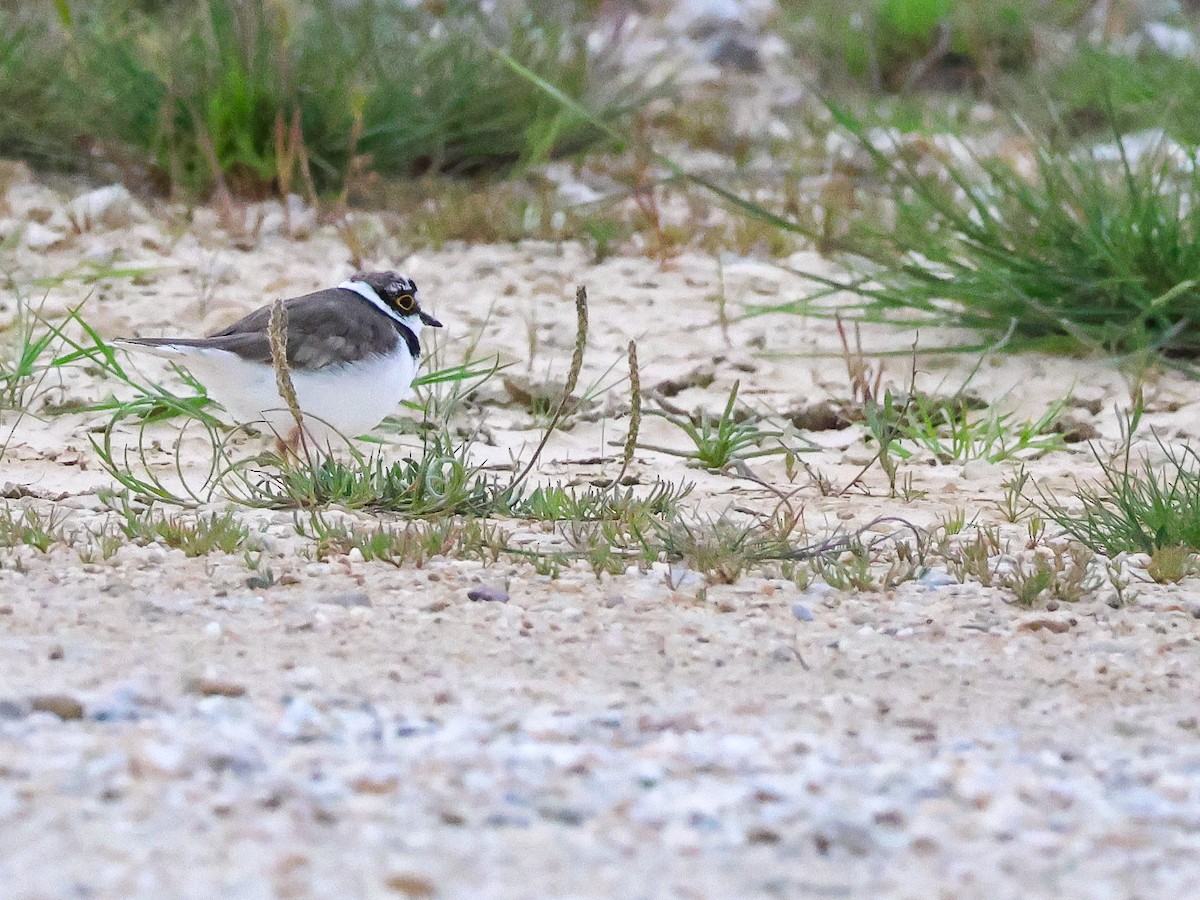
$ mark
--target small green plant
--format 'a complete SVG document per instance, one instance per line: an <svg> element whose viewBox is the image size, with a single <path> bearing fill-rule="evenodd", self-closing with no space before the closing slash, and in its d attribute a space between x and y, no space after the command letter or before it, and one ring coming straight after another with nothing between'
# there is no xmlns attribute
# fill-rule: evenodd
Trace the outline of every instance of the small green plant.
<svg viewBox="0 0 1200 900"><path fill-rule="evenodd" d="M1136 601L1138 592L1131 589L1133 579L1127 571L1118 563L1111 560L1106 560L1105 567L1108 583L1114 592L1108 602L1111 608L1118 609L1128 606Z"/></svg>
<svg viewBox="0 0 1200 900"><path fill-rule="evenodd" d="M232 510L219 514L214 512L207 515L197 516L181 513L170 515L162 513L153 506L139 509L122 497L117 525L127 539L140 544L160 543L168 547L182 550L189 557L205 556L213 552L235 553L243 550L250 536L247 526L238 520Z"/></svg>
<svg viewBox="0 0 1200 900"><path fill-rule="evenodd" d="M1054 600L1071 603L1078 602L1093 594L1101 585L1103 578L1099 573L1094 572L1095 554L1083 545L1074 542L1065 548L1060 545L1053 548L1053 559L1055 578L1051 588L1051 594Z"/></svg>
<svg viewBox="0 0 1200 900"><path fill-rule="evenodd" d="M994 527L976 528L973 540L945 544L942 551L944 555L948 572L961 583L966 583L969 579L973 579L985 587L990 587L996 574L996 565L994 561L1003 550L998 532Z"/></svg>
<svg viewBox="0 0 1200 900"><path fill-rule="evenodd" d="M1042 542L1045 537L1046 529L1046 521L1041 515L1031 515L1027 525L1028 540L1027 545L1030 549L1036 548Z"/></svg>
<svg viewBox="0 0 1200 900"><path fill-rule="evenodd" d="M649 523L635 522L627 524L610 521L582 521L569 522L566 528L566 536L571 549L570 555L552 551L551 556L561 559L575 558L583 560L598 578L604 573L616 575L624 572L634 554L631 533L640 533Z"/></svg>
<svg viewBox="0 0 1200 900"><path fill-rule="evenodd" d="M940 519L938 524L937 529L941 534L947 537L955 536L961 533L967 525L966 512L963 508L955 508Z"/></svg>
<svg viewBox="0 0 1200 900"><path fill-rule="evenodd" d="M281 459L273 468L243 467L236 485L227 478L226 485L238 493L244 503L272 507L313 508L336 504L346 507L398 512L417 517L468 513L483 515L507 509L507 493L495 478L481 475L467 458L465 445L453 446L436 434L415 457L389 463L381 455L363 456L355 453L348 462L321 454L304 460Z"/></svg>
<svg viewBox="0 0 1200 900"><path fill-rule="evenodd" d="M20 546L31 546L44 553L57 543L70 543L71 537L64 529L62 518L53 511L44 514L32 506L21 508L18 514L10 503L6 502L0 509L0 547L10 548Z"/></svg>
<svg viewBox="0 0 1200 900"><path fill-rule="evenodd" d="M1064 504L1043 492L1037 505L1043 514L1093 551L1113 556L1123 552L1144 552L1152 555L1165 549L1183 547L1200 550L1200 454L1189 444L1168 446L1155 434L1155 439L1166 460L1158 467L1145 457L1135 466L1132 449L1136 418L1126 428L1122 449L1114 459L1105 459L1093 448L1102 473L1097 483L1076 485L1077 504Z"/></svg>
<svg viewBox="0 0 1200 900"><path fill-rule="evenodd" d="M796 515L784 512L765 520L744 524L725 516L715 518L678 516L672 520L656 523L653 535L640 534L639 538L646 545L651 539L658 546L660 555L668 561L682 561L691 569L705 576L709 583L725 584L732 583L750 566L770 560L785 560L795 556L800 523Z"/></svg>
<svg viewBox="0 0 1200 900"><path fill-rule="evenodd" d="M245 582L247 587L252 590L265 590L275 585L276 581L275 575L268 563L268 555L265 550L254 551L248 550L243 554L247 569L250 573L247 577Z"/></svg>
<svg viewBox="0 0 1200 900"><path fill-rule="evenodd" d="M911 394L898 400L886 391L882 404L868 402L864 410L869 431L880 447L880 460L894 486L895 462L893 456L902 460L910 458L916 448L927 450L941 463L964 462L980 459L995 463L1016 457L1041 454L1066 447L1062 436L1052 430L1062 410L1063 400L1052 404L1041 417L1034 421L1019 422L1012 414L999 412L995 407L988 407L982 415L974 415L958 397L945 400L920 394Z"/></svg>
<svg viewBox="0 0 1200 900"><path fill-rule="evenodd" d="M539 487L512 505L512 514L518 517L551 522L572 521L606 521L641 522L651 517L672 518L676 515L679 503L692 491L691 483L675 484L659 480L646 492L635 493L633 486L623 490L616 484L601 488L592 487L582 491L556 486Z"/></svg>
<svg viewBox="0 0 1200 900"><path fill-rule="evenodd" d="M868 548L859 542L854 542L839 555L820 556L814 559L812 568L815 574L822 578L829 586L842 591L868 592L880 589L881 583L873 570L871 554Z"/></svg>
<svg viewBox="0 0 1200 900"><path fill-rule="evenodd" d="M1200 571L1195 548L1184 545L1160 547L1152 553L1147 568L1147 574L1158 584L1176 583Z"/></svg>
<svg viewBox="0 0 1200 900"><path fill-rule="evenodd" d="M1011 478L1003 482L1004 495L1001 500L996 501L996 506L1006 522L1015 523L1033 506L1025 497L1024 493L1030 478L1028 471L1023 465Z"/></svg>
<svg viewBox="0 0 1200 900"><path fill-rule="evenodd" d="M1051 549L1050 553L1034 552L1030 558L1018 557L1011 565L1000 570L996 579L997 585L1012 592L1017 605L1030 607L1043 598L1049 601L1075 603L1092 594L1100 586L1102 579L1092 571L1095 556L1091 551L1079 544L1072 544L1066 547L1060 545Z"/></svg>
<svg viewBox="0 0 1200 900"><path fill-rule="evenodd" d="M1013 593L1015 601L1018 605L1028 607L1034 605L1041 596L1053 585L1055 573L1051 563L1046 557L1036 553L1028 564L1018 560L1012 567L999 575L997 581L999 586Z"/></svg>
<svg viewBox="0 0 1200 900"><path fill-rule="evenodd" d="M366 562L380 561L397 567L408 565L422 566L430 556L453 553L460 556L478 555L484 544L497 550L504 546L504 536L498 532L484 532L477 529L464 529L463 525L451 518L429 523L409 522L400 527L383 522L367 525L329 517L315 512L304 518L296 517L295 524L297 534L314 541L314 553L317 559L346 554L356 548Z"/></svg>
<svg viewBox="0 0 1200 900"><path fill-rule="evenodd" d="M29 390L34 387L38 377L47 371L42 358L50 352L56 337L53 329L42 326L39 315L30 309L23 299L18 299L17 314L12 324L7 328L6 345L0 353L0 409L26 410L30 403Z"/></svg>
<svg viewBox="0 0 1200 900"><path fill-rule="evenodd" d="M681 429L693 443L694 449L685 452L638 443L638 447L683 457L706 469L721 470L730 465L758 457L789 453L789 448L782 440L785 436L784 431L765 430L753 419L743 419L735 409L740 383L735 381L720 417L713 419L706 413L699 414L698 421L661 411L650 411L650 414L661 416ZM763 446L772 441L773 445Z"/></svg>
<svg viewBox="0 0 1200 900"><path fill-rule="evenodd" d="M900 459L910 456L897 443L900 436L898 407L890 391L885 393L881 403L871 396L864 401L863 412L869 434L875 441L879 449L876 457L888 481L890 496L895 496Z"/></svg>
<svg viewBox="0 0 1200 900"><path fill-rule="evenodd" d="M569 558L566 554L558 553L534 554L530 561L536 574L556 580L559 576L564 565L569 564Z"/></svg>

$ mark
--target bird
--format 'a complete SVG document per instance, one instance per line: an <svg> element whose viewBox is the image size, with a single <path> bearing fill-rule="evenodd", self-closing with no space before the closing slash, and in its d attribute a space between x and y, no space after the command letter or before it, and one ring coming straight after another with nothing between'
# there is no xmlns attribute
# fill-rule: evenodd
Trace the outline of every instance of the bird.
<svg viewBox="0 0 1200 900"><path fill-rule="evenodd" d="M422 309L414 280L391 270L355 274L335 287L282 301L286 317L286 360L304 425L299 427L279 391L268 332L273 306L264 306L228 327L204 337L133 337L115 342L127 351L140 351L166 358L188 370L237 423L245 424L264 422L275 433L279 451L294 450L301 441L311 440L320 448L336 437L351 438L368 432L409 395L421 358L420 336L424 327L442 328L441 322Z"/></svg>

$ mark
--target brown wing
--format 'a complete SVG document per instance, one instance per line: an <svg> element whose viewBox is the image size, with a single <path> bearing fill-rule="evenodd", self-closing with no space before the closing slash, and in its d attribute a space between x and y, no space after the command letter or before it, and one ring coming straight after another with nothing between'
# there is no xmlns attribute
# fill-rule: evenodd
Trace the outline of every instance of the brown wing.
<svg viewBox="0 0 1200 900"><path fill-rule="evenodd" d="M289 365L299 370L315 370L352 361L369 355L386 353L394 349L399 337L390 319L350 292L342 289L330 289L285 301L284 307L287 313L287 357ZM270 364L271 356L268 329L271 311L269 306L258 309L234 324L203 339L185 342L172 341L230 351L248 360Z"/></svg>

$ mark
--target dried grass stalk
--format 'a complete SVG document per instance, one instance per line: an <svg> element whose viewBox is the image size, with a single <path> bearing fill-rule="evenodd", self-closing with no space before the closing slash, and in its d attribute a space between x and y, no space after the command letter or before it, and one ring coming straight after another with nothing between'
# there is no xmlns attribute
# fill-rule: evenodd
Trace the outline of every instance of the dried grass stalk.
<svg viewBox="0 0 1200 900"><path fill-rule="evenodd" d="M616 479L617 483L621 482L633 458L640 430L642 406L642 398L637 353L636 342L631 340L628 345L628 359L630 383L630 401L631 405L629 427L623 450L623 458L621 470Z"/></svg>
<svg viewBox="0 0 1200 900"><path fill-rule="evenodd" d="M276 299L272 307L269 322L268 333L273 367L275 371L277 388L281 398L292 415L296 425L298 435L303 439L303 418L298 402L287 359L287 312L281 299Z"/></svg>
<svg viewBox="0 0 1200 900"><path fill-rule="evenodd" d="M532 456L524 468L510 485L510 490L520 484L532 471L552 434L565 415L571 403L571 396L577 384L582 367L587 343L589 323L587 294L586 287L580 283L576 289L575 301L577 318L577 329L570 368L559 405Z"/></svg>

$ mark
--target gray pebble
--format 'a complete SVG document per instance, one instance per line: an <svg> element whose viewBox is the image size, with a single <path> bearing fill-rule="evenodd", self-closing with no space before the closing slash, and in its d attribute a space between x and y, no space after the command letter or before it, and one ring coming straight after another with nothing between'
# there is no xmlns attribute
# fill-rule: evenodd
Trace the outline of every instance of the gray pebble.
<svg viewBox="0 0 1200 900"><path fill-rule="evenodd" d="M808 622L814 620L814 615L810 609L802 603L798 601L793 603L791 608L794 616L798 620Z"/></svg>
<svg viewBox="0 0 1200 900"><path fill-rule="evenodd" d="M924 587L932 589L936 589L958 584L958 580L943 568L937 567L932 567L919 577L918 583Z"/></svg>
<svg viewBox="0 0 1200 900"><path fill-rule="evenodd" d="M22 718L27 714L27 710L21 703L6 699L0 699L0 720L7 719L18 719Z"/></svg>
<svg viewBox="0 0 1200 900"><path fill-rule="evenodd" d="M775 662L784 663L788 663L796 661L798 657L796 651L790 647L779 645L771 652L771 657Z"/></svg>
<svg viewBox="0 0 1200 900"><path fill-rule="evenodd" d="M364 592L349 592L347 593L320 597L317 602L323 604L345 607L370 607L373 605L368 595Z"/></svg>
<svg viewBox="0 0 1200 900"><path fill-rule="evenodd" d="M509 599L508 593L502 589L488 585L479 585L468 592L468 599L472 601L481 602L494 602L507 603Z"/></svg>

